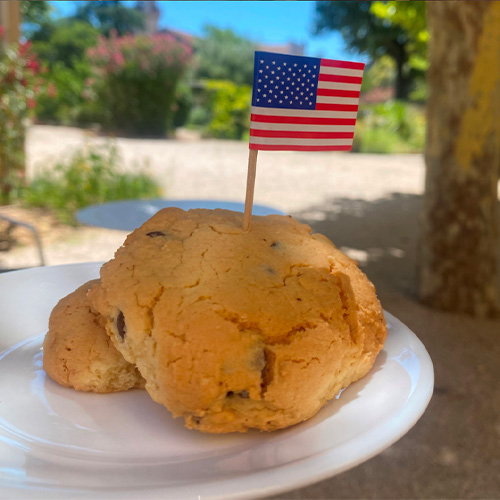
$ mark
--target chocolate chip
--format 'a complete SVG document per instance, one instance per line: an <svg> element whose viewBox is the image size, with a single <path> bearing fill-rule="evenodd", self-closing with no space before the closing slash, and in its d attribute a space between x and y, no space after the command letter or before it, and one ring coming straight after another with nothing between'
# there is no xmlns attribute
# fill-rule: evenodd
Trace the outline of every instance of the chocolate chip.
<svg viewBox="0 0 500 500"><path fill-rule="evenodd" d="M234 397L235 395L240 397L243 398L249 398L249 394L248 391L244 390L243 391L235 393L234 391L229 391L226 393L226 397Z"/></svg>
<svg viewBox="0 0 500 500"><path fill-rule="evenodd" d="M146 236L153 237L166 236L164 235L166 234L161 231L153 231L146 234L148 235Z"/></svg>
<svg viewBox="0 0 500 500"><path fill-rule="evenodd" d="M275 365L276 355L272 350L268 349L264 349L265 365L261 373L261 397L266 393L268 387L272 382L274 378Z"/></svg>
<svg viewBox="0 0 500 500"><path fill-rule="evenodd" d="M266 267L266 272L268 272L270 274L275 275L276 273L276 271L271 267Z"/></svg>
<svg viewBox="0 0 500 500"><path fill-rule="evenodd" d="M197 425L199 425L201 423L202 417L194 416L192 418L193 423Z"/></svg>
<svg viewBox="0 0 500 500"><path fill-rule="evenodd" d="M116 319L116 325L117 331L119 335L122 340L125 338L126 332L126 327L123 313L124 312L120 311Z"/></svg>
<svg viewBox="0 0 500 500"><path fill-rule="evenodd" d="M272 248L276 248L280 246L280 243L276 241L275 241L269 246Z"/></svg>

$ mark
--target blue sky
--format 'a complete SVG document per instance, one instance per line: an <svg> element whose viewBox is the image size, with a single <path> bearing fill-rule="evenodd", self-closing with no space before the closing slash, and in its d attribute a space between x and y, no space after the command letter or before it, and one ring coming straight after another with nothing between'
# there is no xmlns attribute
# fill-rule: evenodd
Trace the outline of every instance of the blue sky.
<svg viewBox="0 0 500 500"><path fill-rule="evenodd" d="M204 25L210 24L224 29L228 28L240 35L264 44L283 44L291 41L305 44L305 55L357 61L366 61L363 57L346 52L340 34L334 32L313 37L313 16L315 8L315 1L156 1L161 13L159 23L160 27L167 27L197 35L202 35ZM52 1L51 3L61 15L67 15L74 12L79 2L71 1ZM136 1L126 1L124 3L134 7Z"/></svg>

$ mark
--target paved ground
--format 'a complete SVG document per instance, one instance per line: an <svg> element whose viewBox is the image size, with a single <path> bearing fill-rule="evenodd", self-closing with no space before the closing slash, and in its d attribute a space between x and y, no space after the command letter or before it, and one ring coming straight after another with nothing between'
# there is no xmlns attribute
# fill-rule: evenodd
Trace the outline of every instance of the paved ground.
<svg viewBox="0 0 500 500"><path fill-rule="evenodd" d="M500 498L500 398L498 388L500 377L500 321L475 320L464 316L436 312L420 305L415 301L418 228L424 177L423 159L419 156L389 156L318 153L263 153L259 157L255 202L272 205L310 223L313 230L324 233L354 258L374 282L384 307L408 325L424 342L434 362L436 375L436 390L427 412L407 435L383 453L352 470L326 481L273 498L280 499L316 499L489 498ZM151 171L160 180L167 196L173 198L200 198L242 201L244 197L247 151L246 145L234 142L204 141L163 141L120 139L118 143L127 169L148 157ZM85 228L70 233L46 246L49 264L108 259L123 240L125 233ZM66 153L86 141L100 141L77 130L35 126L28 135L29 172L47 165L50 159ZM30 247L0 255L0 267L28 265L37 262Z"/></svg>

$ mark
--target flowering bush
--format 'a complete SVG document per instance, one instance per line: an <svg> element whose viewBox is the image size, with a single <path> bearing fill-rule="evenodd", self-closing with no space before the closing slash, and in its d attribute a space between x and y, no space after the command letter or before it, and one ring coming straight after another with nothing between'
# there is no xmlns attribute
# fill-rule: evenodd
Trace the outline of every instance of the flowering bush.
<svg viewBox="0 0 500 500"><path fill-rule="evenodd" d="M191 50L183 44L177 41L170 35L159 34L154 36L139 35L135 36L129 35L121 37L112 36L108 39L102 37L96 47L89 50L88 55L96 73L94 88L98 102L105 115L105 123L119 132L152 135L164 135L172 118L176 87L191 58Z"/></svg>
<svg viewBox="0 0 500 500"><path fill-rule="evenodd" d="M25 121L33 111L35 100L44 89L44 80L39 76L40 66L36 58L31 51L31 45L28 41L20 44L0 45L0 204L9 203L11 190L24 180L24 155Z"/></svg>

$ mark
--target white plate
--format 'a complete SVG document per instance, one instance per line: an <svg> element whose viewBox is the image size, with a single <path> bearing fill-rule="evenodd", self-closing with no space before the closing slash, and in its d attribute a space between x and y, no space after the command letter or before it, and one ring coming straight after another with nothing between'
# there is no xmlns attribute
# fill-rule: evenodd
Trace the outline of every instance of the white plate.
<svg viewBox="0 0 500 500"><path fill-rule="evenodd" d="M172 419L166 409L150 400L145 391L138 390L108 395L85 394L61 387L46 377L42 367L41 346L50 311L58 300L84 282L98 276L99 263L84 264L33 269L0 275L0 349L18 343L0 355L0 497L7 499L141 499L229 499L254 498L294 489L345 471L382 451L406 433L424 412L433 391L433 370L432 363L423 345L411 331L390 314L386 314L389 325L388 339L371 372L363 379L352 385L309 421L285 430L267 434L255 432L239 435L207 435L185 429L179 419Z"/></svg>

